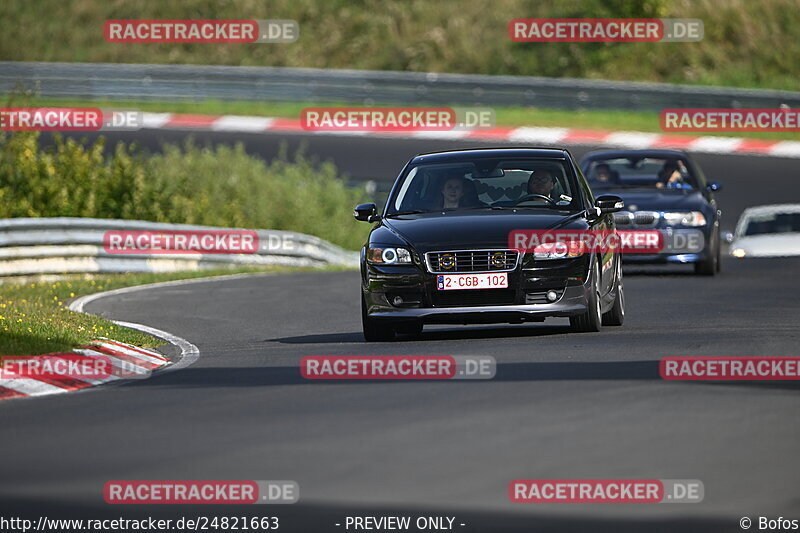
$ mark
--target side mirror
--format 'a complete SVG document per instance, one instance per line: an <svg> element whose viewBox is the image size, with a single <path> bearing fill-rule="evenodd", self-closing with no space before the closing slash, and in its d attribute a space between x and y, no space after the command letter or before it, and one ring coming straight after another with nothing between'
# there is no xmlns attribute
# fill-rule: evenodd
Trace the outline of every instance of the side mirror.
<svg viewBox="0 0 800 533"><path fill-rule="evenodd" d="M707 189L708 190L714 192L718 191L722 189L722 185L718 182L714 181L708 182Z"/></svg>
<svg viewBox="0 0 800 533"><path fill-rule="evenodd" d="M726 232L722 232L721 236L723 241L729 244L733 242L734 238L734 234L733 233L729 231L724 231Z"/></svg>
<svg viewBox="0 0 800 533"><path fill-rule="evenodd" d="M624 201L619 196L613 195L601 195L595 199L595 206L598 208L600 215L618 212L624 208Z"/></svg>
<svg viewBox="0 0 800 533"><path fill-rule="evenodd" d="M377 208L375 203L366 203L364 204L360 204L355 207L353 214L354 218L359 221L374 222L381 218L377 215Z"/></svg>

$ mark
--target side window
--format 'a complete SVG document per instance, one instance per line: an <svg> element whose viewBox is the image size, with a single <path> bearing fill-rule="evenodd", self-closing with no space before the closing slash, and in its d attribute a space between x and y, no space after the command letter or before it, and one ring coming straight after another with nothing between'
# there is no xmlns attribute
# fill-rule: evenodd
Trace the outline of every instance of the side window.
<svg viewBox="0 0 800 533"><path fill-rule="evenodd" d="M690 172L694 177L698 189L705 190L707 185L707 180L700 167L691 160L687 160L685 163Z"/></svg>

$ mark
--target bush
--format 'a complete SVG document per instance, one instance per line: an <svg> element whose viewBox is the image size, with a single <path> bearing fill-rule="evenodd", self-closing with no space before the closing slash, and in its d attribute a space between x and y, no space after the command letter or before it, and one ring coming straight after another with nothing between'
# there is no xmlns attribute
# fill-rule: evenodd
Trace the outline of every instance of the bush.
<svg viewBox="0 0 800 533"><path fill-rule="evenodd" d="M105 142L103 138L87 145L56 135L53 149L41 150L36 132L0 133L0 218L69 216L129 219L234 227L292 230L315 235L349 249L357 249L363 244L368 227L353 220L351 207L363 199L363 190L347 187L331 163L317 165L300 153L290 160L284 150L279 158L268 163L246 154L242 145L199 147L189 140L183 146L165 145L162 154L148 156L120 142L110 154L104 156Z"/></svg>

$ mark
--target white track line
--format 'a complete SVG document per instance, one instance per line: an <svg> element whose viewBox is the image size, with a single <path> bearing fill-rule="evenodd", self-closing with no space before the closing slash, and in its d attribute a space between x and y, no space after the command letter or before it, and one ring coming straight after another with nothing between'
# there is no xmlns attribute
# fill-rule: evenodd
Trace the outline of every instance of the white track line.
<svg viewBox="0 0 800 533"><path fill-rule="evenodd" d="M110 296L125 294L162 287L168 287L233 279L255 275L249 273L237 274L161 282L112 290L80 297L72 301L68 307L73 312L87 313L85 307L96 300ZM138 330L162 339L176 346L181 350L180 359L174 364L166 365L162 368L158 369L159 373L183 369L194 363L199 357L199 348L187 340L162 330L142 324L120 321L113 321L116 325Z"/></svg>

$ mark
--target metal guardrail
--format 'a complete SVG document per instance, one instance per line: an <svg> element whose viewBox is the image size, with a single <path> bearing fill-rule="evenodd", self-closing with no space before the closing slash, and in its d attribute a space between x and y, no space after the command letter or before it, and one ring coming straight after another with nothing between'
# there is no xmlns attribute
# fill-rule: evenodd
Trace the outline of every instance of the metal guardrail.
<svg viewBox="0 0 800 533"><path fill-rule="evenodd" d="M106 252L103 242L104 233L110 230L159 232L181 230L230 230L231 228L121 220L63 217L59 218L26 218L0 219L0 276L77 273L162 272L185 270L198 270L230 266L263 265L318 266L330 264L353 266L358 265L358 253L347 251L317 237L293 232L273 230L256 230L260 243L264 243L255 254L194 254L176 253L117 254ZM268 243L283 243L273 247Z"/></svg>
<svg viewBox="0 0 800 533"><path fill-rule="evenodd" d="M715 107L774 108L784 105L791 107L800 107L800 92L741 89L667 84L518 76L500 76L295 68L134 64L0 62L0 91L6 93L18 87L39 91L42 96L126 100L179 101L208 99L343 102L359 104L515 106L532 106L541 108L655 110L674 107Z"/></svg>

